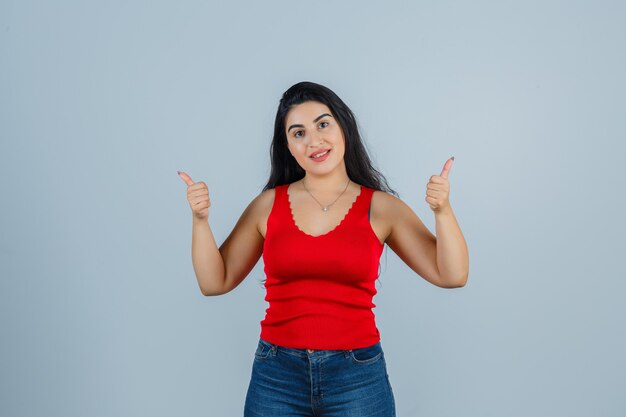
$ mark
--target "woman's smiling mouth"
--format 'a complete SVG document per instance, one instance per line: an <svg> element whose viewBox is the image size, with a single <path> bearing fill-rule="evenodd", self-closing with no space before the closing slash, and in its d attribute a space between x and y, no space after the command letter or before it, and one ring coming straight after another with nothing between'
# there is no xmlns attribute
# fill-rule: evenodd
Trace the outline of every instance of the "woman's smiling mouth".
<svg viewBox="0 0 626 417"><path fill-rule="evenodd" d="M329 149L325 150L327 151L317 152L315 153L310 156L310 158L317 162L321 162L325 160L328 156L331 150Z"/></svg>

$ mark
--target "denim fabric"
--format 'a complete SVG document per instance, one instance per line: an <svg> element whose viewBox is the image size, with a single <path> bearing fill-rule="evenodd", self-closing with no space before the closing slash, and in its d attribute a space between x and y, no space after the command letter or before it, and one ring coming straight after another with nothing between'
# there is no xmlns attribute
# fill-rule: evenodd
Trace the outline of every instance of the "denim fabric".
<svg viewBox="0 0 626 417"><path fill-rule="evenodd" d="M286 348L260 339L254 357L250 383L248 388L244 409L244 417L293 417L297 416L322 417L395 417L395 402L386 366L383 350L380 342L368 347L350 350L315 350Z"/></svg>

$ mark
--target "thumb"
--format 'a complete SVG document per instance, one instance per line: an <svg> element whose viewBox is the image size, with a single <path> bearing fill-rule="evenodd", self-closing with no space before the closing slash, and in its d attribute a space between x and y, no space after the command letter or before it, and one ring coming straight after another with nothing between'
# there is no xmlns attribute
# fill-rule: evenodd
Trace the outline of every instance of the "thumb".
<svg viewBox="0 0 626 417"><path fill-rule="evenodd" d="M441 173L440 176L447 179L450 169L452 166L454 160L454 156L451 157L451 158L447 160Z"/></svg>
<svg viewBox="0 0 626 417"><path fill-rule="evenodd" d="M185 173L180 171L177 171L182 180L189 186L194 184L194 183L190 177Z"/></svg>

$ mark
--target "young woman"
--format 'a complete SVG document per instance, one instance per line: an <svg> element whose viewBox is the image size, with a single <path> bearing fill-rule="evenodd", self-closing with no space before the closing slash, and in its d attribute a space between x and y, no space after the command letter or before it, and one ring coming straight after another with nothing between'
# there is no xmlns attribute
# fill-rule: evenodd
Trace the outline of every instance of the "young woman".
<svg viewBox="0 0 626 417"><path fill-rule="evenodd" d="M288 89L280 99L271 149L271 175L263 190L246 208L229 236L218 249L208 223L209 195L205 182L194 182L184 173L178 173L188 186L187 196L193 215L192 259L201 292L207 296L227 293L239 285L262 256L265 263L267 308L255 354L244 409L245 417L289 416L395 416L395 403L372 307L381 253L385 243L415 272L433 284L445 288L463 287L468 279L469 263L466 243L450 206L448 174L454 158L448 159L440 176L433 175L427 185L425 199L435 214L437 238L431 234L413 211L387 185L383 175L373 168L360 137L354 115L344 102L329 88L310 82L301 82Z"/></svg>

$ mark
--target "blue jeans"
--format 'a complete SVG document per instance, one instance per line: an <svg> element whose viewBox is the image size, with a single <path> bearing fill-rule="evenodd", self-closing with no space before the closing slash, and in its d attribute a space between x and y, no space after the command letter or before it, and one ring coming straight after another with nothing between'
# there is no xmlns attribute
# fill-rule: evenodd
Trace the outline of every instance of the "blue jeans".
<svg viewBox="0 0 626 417"><path fill-rule="evenodd" d="M244 409L244 417L293 417L297 416L320 417L395 417L395 402L386 366L383 350L380 342L368 347L350 350L315 350L286 348L260 339L254 357L250 383L248 388Z"/></svg>

